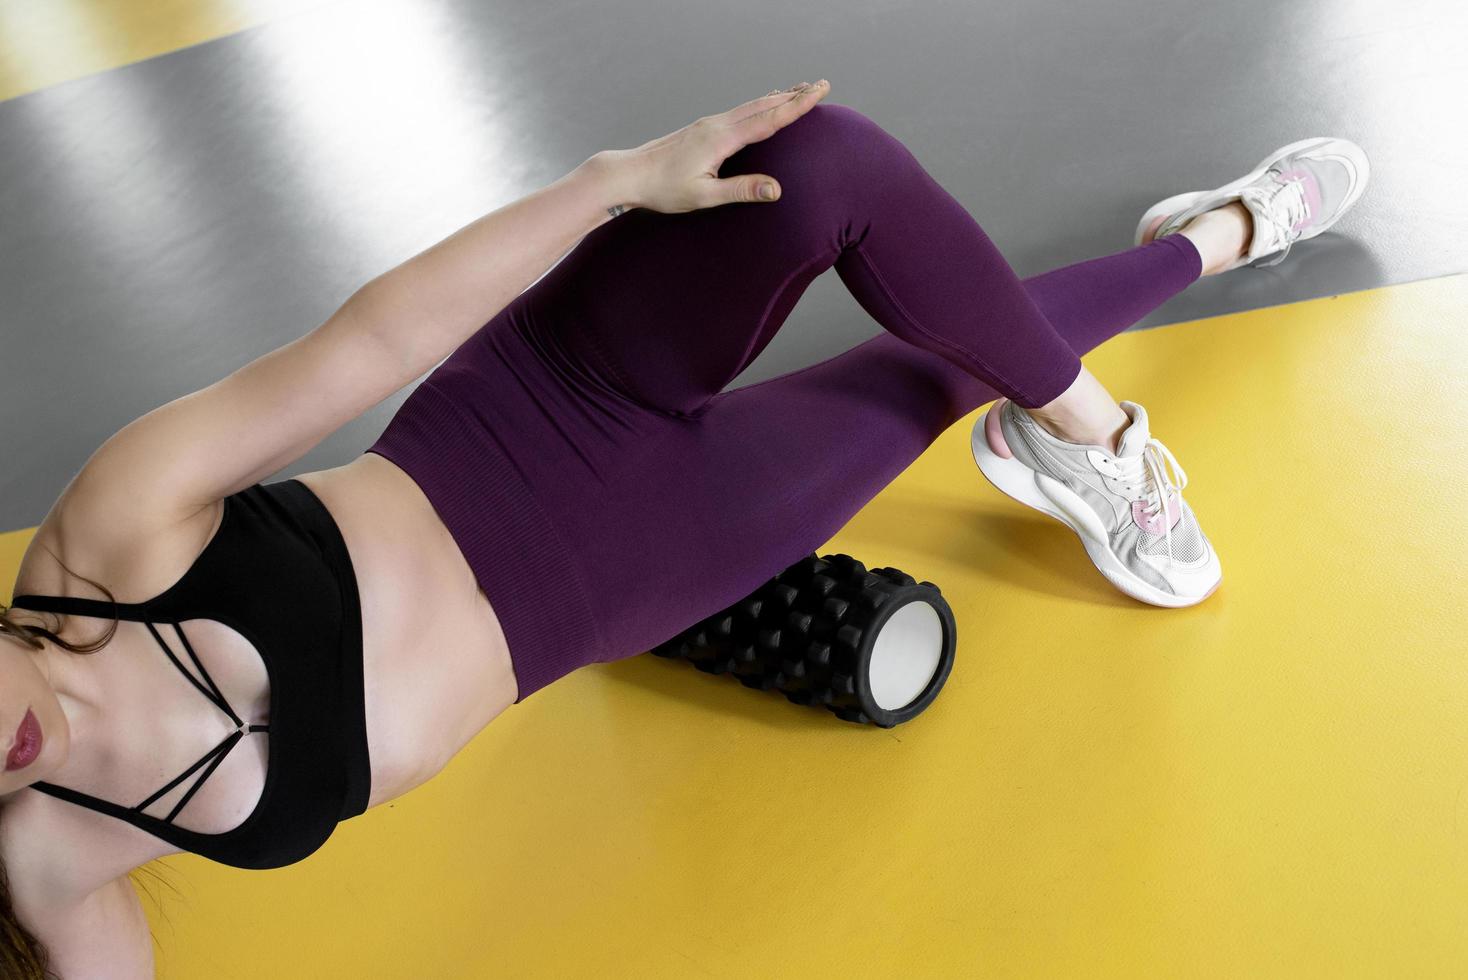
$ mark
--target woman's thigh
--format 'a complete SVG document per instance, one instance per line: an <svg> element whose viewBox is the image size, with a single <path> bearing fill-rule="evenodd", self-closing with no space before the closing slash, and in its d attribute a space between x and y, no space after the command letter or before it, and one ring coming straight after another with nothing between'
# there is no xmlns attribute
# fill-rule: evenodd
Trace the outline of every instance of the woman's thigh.
<svg viewBox="0 0 1468 980"><path fill-rule="evenodd" d="M634 210L596 228L522 297L526 324L540 334L538 342L575 362L590 366L628 399L641 406L677 416L696 415L765 348L814 277L833 267L861 306L887 331L950 360L1016 398L1070 384L1079 362L1033 301L997 248L962 205L933 178L901 142L854 108L824 103L767 139L744 147L725 161L719 174L766 172L781 181L782 197L774 203L733 204L681 214Z"/></svg>
<svg viewBox="0 0 1468 980"><path fill-rule="evenodd" d="M567 520L590 598L607 642L604 658L615 659L644 652L702 618L746 596L771 576L821 546L958 419L995 396L994 390L944 359L884 333L820 364L716 396L697 418L662 420L649 440L628 454L616 475Z"/></svg>

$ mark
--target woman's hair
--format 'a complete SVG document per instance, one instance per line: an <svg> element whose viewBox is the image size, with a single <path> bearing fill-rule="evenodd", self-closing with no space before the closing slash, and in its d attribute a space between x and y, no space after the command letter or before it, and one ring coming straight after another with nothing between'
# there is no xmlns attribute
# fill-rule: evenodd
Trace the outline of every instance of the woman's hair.
<svg viewBox="0 0 1468 980"><path fill-rule="evenodd" d="M48 967L48 954L43 944L21 924L14 912L6 869L0 860L0 976L8 980L55 980ZM54 630L60 627L59 620L52 629L15 622L9 615L9 607L0 603L0 634L17 639L36 650L45 646L38 637L45 637L58 646L75 653L92 653L106 645L116 632L119 623L116 618L101 638L86 644L75 644L58 636ZM109 601L115 602L115 596L106 587L71 570L50 548L45 548L68 573L94 586L107 595Z"/></svg>

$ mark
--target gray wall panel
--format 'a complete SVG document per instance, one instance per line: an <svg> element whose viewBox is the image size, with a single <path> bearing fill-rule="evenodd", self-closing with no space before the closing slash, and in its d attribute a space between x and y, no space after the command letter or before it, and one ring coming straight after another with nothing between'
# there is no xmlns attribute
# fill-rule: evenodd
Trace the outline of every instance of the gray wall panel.
<svg viewBox="0 0 1468 980"><path fill-rule="evenodd" d="M0 103L0 406L11 464L0 471L0 529L33 525L100 441L146 410L207 384L314 327L361 283L485 212L544 185L602 147L635 145L705 114L803 79L831 78L832 100L859 108L899 137L977 218L1023 275L1127 247L1138 214L1160 196L1231 180L1276 146L1306 135L1342 134L1363 143L1374 164L1373 187L1339 231L1304 245L1282 266L1206 279L1143 321L1143 327L1465 270L1468 204L1459 190L1468 138L1457 120L1468 81L1468 12L1449 2L1159 3L854 2L721 4L639 0L616 4L398 0L372 4L337 4L205 44ZM735 384L749 383L839 352L877 329L829 272L802 298L787 327ZM406 390L342 429L276 478L349 461L380 432Z"/></svg>

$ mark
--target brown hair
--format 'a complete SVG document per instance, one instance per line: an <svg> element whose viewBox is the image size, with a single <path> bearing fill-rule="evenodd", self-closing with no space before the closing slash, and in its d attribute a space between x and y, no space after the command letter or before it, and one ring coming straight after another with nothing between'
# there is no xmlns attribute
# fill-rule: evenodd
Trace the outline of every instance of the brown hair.
<svg viewBox="0 0 1468 980"><path fill-rule="evenodd" d="M54 980L55 976L49 969L47 948L18 920L13 908L6 868L0 860L0 976L17 980ZM44 645L38 637L45 637L58 646L74 653L92 653L104 646L111 640L118 626L116 618L102 637L87 644L75 644L58 636L55 630L60 628L60 622L50 629L16 622L9 615L9 607L0 603L0 634L18 639L33 649L41 649ZM99 583L75 573L48 547L41 545L70 574L94 586L107 595L109 601L116 602L112 592Z"/></svg>

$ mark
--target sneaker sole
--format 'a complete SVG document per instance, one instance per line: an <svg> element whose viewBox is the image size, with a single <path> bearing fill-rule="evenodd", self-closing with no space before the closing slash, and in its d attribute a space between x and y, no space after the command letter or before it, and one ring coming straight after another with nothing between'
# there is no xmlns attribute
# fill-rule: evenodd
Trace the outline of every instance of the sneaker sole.
<svg viewBox="0 0 1468 980"><path fill-rule="evenodd" d="M1312 147L1337 141L1337 137L1316 137L1296 141L1278 149L1267 156L1248 174L1232 182L1211 190L1184 192L1159 201L1146 211L1134 231L1134 245L1140 245L1147 228L1157 217L1171 215L1186 208L1203 197L1229 193L1243 188L1264 174L1270 166L1282 158ZM1337 211L1337 215L1343 214L1350 208L1363 192L1369 176L1369 167L1363 152L1360 162L1360 172L1356 186Z"/></svg>
<svg viewBox="0 0 1468 980"><path fill-rule="evenodd" d="M1000 492L1063 523L1077 535L1094 565L1113 586L1135 599L1156 606L1179 608L1198 604L1213 594L1221 583L1221 574L1206 593L1198 596L1182 596L1162 591L1130 571L1111 549L1109 537L1089 504L1059 481L1032 469L1016 459L999 457L990 447L985 432L986 413L974 427L971 436L971 450L980 472Z"/></svg>

